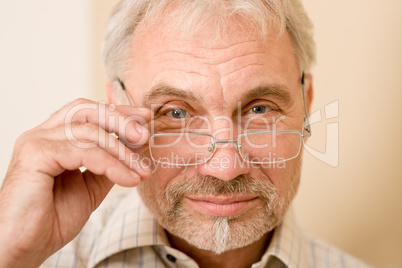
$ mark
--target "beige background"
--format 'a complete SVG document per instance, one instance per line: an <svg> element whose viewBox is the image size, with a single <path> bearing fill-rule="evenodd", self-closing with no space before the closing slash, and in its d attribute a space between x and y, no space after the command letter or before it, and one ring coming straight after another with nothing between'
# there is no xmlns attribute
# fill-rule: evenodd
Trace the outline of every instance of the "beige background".
<svg viewBox="0 0 402 268"><path fill-rule="evenodd" d="M371 1L367 0L303 0L315 26L315 33L318 49L318 63L314 69L315 81L315 97L313 111L317 115L320 111L323 119L313 125L313 135L308 144L313 150L325 153L328 123L338 127L339 131L330 131L329 145L339 144L339 149L332 154L334 168L306 152L301 188L295 202L297 216L303 228L377 267L402 267L402 177L401 173L402 129L402 32L402 0ZM0 86L2 101L0 106L1 134L0 173L5 174L14 141L17 135L43 121L62 105L78 97L84 97L104 101L103 86L106 80L101 64L100 45L104 26L115 0L67 1L41 0L24 1L1 1L0 6ZM326 120L325 106L337 101L339 115Z"/></svg>

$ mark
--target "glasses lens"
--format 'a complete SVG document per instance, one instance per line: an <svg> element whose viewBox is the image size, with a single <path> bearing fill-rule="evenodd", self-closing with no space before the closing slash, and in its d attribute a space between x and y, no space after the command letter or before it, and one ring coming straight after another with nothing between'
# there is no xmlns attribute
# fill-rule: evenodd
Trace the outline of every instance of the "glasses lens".
<svg viewBox="0 0 402 268"><path fill-rule="evenodd" d="M180 166L192 165L205 163L213 153L213 146L212 148L213 141L211 136L188 133L178 133L177 135L173 134L154 134L149 141L151 157L154 161L165 164Z"/></svg>
<svg viewBox="0 0 402 268"><path fill-rule="evenodd" d="M243 134L238 138L239 152L244 160L253 163L274 163L286 161L295 158L299 154L301 146L301 134L296 131L294 132L267 132Z"/></svg>

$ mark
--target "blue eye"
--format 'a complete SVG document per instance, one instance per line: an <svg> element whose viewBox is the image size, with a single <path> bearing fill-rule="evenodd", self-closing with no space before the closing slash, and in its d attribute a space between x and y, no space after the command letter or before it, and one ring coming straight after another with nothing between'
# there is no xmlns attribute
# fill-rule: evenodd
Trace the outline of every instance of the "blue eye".
<svg viewBox="0 0 402 268"><path fill-rule="evenodd" d="M174 109L172 110L166 114L170 116L171 116L176 119L182 119L186 117L187 116L187 112L185 110L181 109Z"/></svg>
<svg viewBox="0 0 402 268"><path fill-rule="evenodd" d="M271 110L271 109L266 106L262 106L262 105L260 106L256 106L252 108L251 108L250 112L256 114L263 114Z"/></svg>

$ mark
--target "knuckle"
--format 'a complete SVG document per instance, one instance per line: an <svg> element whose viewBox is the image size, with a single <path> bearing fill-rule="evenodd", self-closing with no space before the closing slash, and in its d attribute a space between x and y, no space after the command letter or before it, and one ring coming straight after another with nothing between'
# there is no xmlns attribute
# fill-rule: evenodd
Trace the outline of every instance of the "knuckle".
<svg viewBox="0 0 402 268"><path fill-rule="evenodd" d="M91 102L93 102L89 100L84 98L78 98L76 99L70 103L72 106L73 106L85 103Z"/></svg>
<svg viewBox="0 0 402 268"><path fill-rule="evenodd" d="M102 117L101 108L103 104L96 102L84 99L78 99L74 101L73 101L69 107L67 114L67 118L69 119L69 122L98 122L103 120Z"/></svg>
<svg viewBox="0 0 402 268"><path fill-rule="evenodd" d="M98 133L99 131L99 126L95 124L88 122L84 122L80 124L77 124L82 128L85 133Z"/></svg>
<svg viewBox="0 0 402 268"><path fill-rule="evenodd" d="M68 142L78 148L92 148L97 146L99 142L99 136L100 130L98 126L92 123L86 122L84 122L80 123L76 122L69 126L72 129L70 130L67 138Z"/></svg>
<svg viewBox="0 0 402 268"><path fill-rule="evenodd" d="M86 122L88 122L88 118L92 115L94 111L90 109L81 109L77 111L75 115L75 119L79 121Z"/></svg>
<svg viewBox="0 0 402 268"><path fill-rule="evenodd" d="M100 130L98 125L88 122L75 122L70 125L71 126L65 126L71 128L70 133L71 138L85 141L92 140L97 136Z"/></svg>
<svg viewBox="0 0 402 268"><path fill-rule="evenodd" d="M38 139L27 139L29 140L25 140L22 144L21 143L17 150L17 153L22 156L32 156L37 154L42 150L43 150L44 145L42 141Z"/></svg>
<svg viewBox="0 0 402 268"><path fill-rule="evenodd" d="M16 138L15 145L19 145L23 143L24 143L25 139L26 141L30 135L30 131L27 131L21 134Z"/></svg>
<svg viewBox="0 0 402 268"><path fill-rule="evenodd" d="M41 142L42 131L40 130L31 129L19 135L16 140L14 146L14 152L19 152L22 150L27 151L25 150L31 151L34 153L38 148L40 146Z"/></svg>

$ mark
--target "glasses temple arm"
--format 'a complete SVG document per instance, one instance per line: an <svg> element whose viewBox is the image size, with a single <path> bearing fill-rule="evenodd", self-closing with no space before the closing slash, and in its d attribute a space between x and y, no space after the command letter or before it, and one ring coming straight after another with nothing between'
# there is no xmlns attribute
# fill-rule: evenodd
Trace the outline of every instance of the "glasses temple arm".
<svg viewBox="0 0 402 268"><path fill-rule="evenodd" d="M305 89L305 74L306 73L302 72L301 80L302 88L302 92L304 107L305 112L304 125L304 131L308 132L305 135L303 132L303 137L310 137L311 135L311 127L309 119L309 116L307 108L306 99L305 94L306 96Z"/></svg>
<svg viewBox="0 0 402 268"><path fill-rule="evenodd" d="M126 97L128 101L130 106L132 106L132 104L128 95L124 84L120 79L119 77L117 80L123 91L124 92Z"/></svg>

